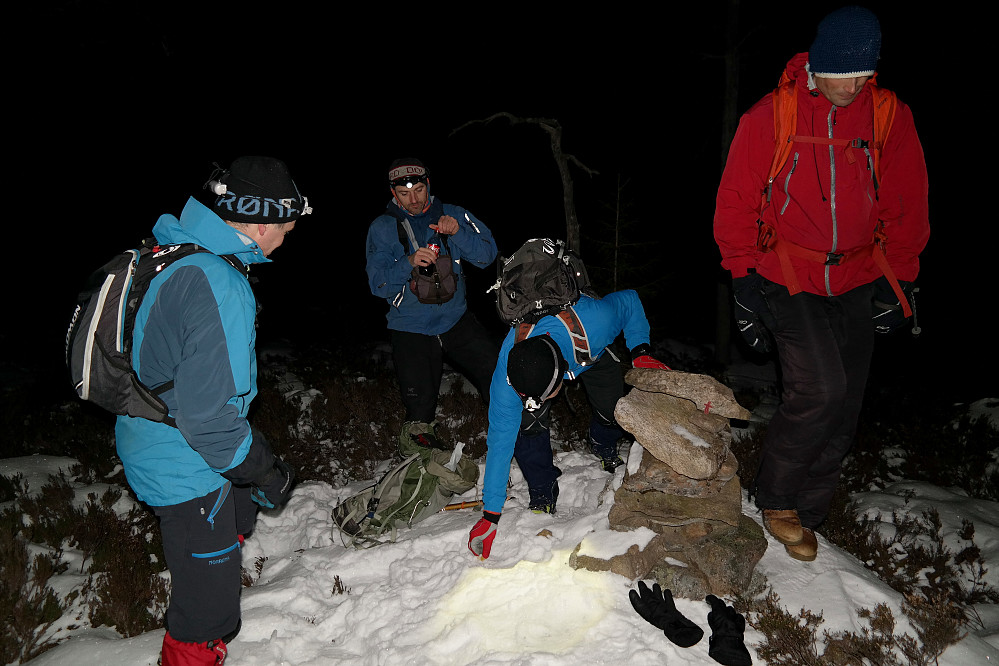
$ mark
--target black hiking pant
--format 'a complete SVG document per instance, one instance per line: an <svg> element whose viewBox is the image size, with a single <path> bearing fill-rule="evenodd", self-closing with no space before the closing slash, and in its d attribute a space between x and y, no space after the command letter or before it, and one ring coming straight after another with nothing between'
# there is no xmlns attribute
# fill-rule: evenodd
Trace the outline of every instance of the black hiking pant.
<svg viewBox="0 0 999 666"><path fill-rule="evenodd" d="M199 643L232 636L240 624L241 560L241 536L251 532L256 515L256 505L250 500L250 487L236 487L227 481L222 488L202 497L175 505L152 507L159 519L166 563L171 575L171 589L169 605L166 614L166 626L171 636L179 642Z"/></svg>
<svg viewBox="0 0 999 666"><path fill-rule="evenodd" d="M773 331L779 358L782 384L781 405L769 425L755 482L756 505L762 509L796 509L803 526L814 530L825 518L841 474L841 464L853 443L869 371L875 338L872 314L873 285L866 285L832 298L802 292L791 297L786 287L768 281L763 290L774 320Z"/></svg>
<svg viewBox="0 0 999 666"><path fill-rule="evenodd" d="M500 348L471 311L467 311L449 331L436 336L392 330L393 359L405 412L405 421L432 422L435 417L445 359L477 389L484 403L488 404L489 389Z"/></svg>

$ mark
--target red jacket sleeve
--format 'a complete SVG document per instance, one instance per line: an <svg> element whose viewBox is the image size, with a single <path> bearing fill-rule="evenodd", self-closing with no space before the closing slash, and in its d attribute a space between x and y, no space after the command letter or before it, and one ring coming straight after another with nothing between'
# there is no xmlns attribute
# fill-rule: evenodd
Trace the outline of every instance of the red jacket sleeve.
<svg viewBox="0 0 999 666"><path fill-rule="evenodd" d="M722 256L722 266L732 273L733 278L745 276L749 268L756 266L759 253L756 247L761 201L774 149L772 99L768 94L742 117L731 146L716 197L714 221L714 236Z"/></svg>
<svg viewBox="0 0 999 666"><path fill-rule="evenodd" d="M897 278L906 281L914 281L919 271L918 256L925 247L929 236L928 203L928 179L924 156L916 131L911 110L900 102L881 157L881 180L878 193L879 219L883 223L886 236L886 256Z"/></svg>

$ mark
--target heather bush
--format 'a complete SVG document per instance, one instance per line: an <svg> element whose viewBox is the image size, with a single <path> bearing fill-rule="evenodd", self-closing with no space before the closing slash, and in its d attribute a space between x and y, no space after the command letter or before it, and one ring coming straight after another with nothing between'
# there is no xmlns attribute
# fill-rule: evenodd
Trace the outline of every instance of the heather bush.
<svg viewBox="0 0 999 666"><path fill-rule="evenodd" d="M54 645L52 641L43 637L48 628L62 616L66 602L61 602L47 583L51 577L66 570L67 565L60 561L60 551L38 552L32 557L29 551L28 542L20 532L22 514L14 505L0 511L0 617L4 618L0 632L0 660L4 663L21 663L33 658ZM7 480L9 487L16 493L25 491L21 477Z"/></svg>
<svg viewBox="0 0 999 666"><path fill-rule="evenodd" d="M137 504L122 514L116 508L123 495L121 488L109 487L100 497L91 492L82 508L74 505L75 489L62 470L33 494L19 478L7 480L16 492L14 502L0 513L0 545L3 569L0 596L3 618L10 618L0 648L8 662L28 660L53 644L38 639L47 627L60 617L77 594L82 595L91 626L110 625L124 636L133 636L161 626L168 595L168 586L161 574L164 569L162 546L153 514ZM81 552L89 579L80 591L60 603L46 583L52 576L68 569L63 557L63 548L73 548ZM28 543L48 547L48 551L28 558Z"/></svg>
<svg viewBox="0 0 999 666"><path fill-rule="evenodd" d="M136 505L120 516L113 507L122 497L121 490L110 488L100 497L90 493L80 522L73 532L75 543L91 562L89 567L90 577L84 591L88 599L89 618L93 626L111 626L124 636L134 636L161 626L168 598L168 587L162 573L165 569L161 538L153 513Z"/></svg>
<svg viewBox="0 0 999 666"><path fill-rule="evenodd" d="M747 618L747 622L764 636L763 642L756 646L757 653L769 666L928 666L935 663L946 648L962 639L961 625L963 620L952 606L939 600L920 597L906 597L901 609L917 635L896 631L896 619L891 609L883 602L872 609L857 609L858 616L866 624L858 631L818 632L824 620L821 614L801 608L796 616L784 608L777 594L771 590L756 599L739 599L738 606Z"/></svg>

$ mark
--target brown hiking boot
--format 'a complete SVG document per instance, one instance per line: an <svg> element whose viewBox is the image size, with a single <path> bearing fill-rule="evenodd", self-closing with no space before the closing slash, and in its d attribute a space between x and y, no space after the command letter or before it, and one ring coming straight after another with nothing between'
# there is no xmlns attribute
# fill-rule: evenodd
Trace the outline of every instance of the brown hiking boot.
<svg viewBox="0 0 999 666"><path fill-rule="evenodd" d="M789 556L799 561L810 562L815 560L817 555L817 540L813 531L808 528L803 528L803 539L800 544L791 546L786 545L785 549Z"/></svg>
<svg viewBox="0 0 999 666"><path fill-rule="evenodd" d="M802 527L796 511L792 509L785 510L763 509L763 520L766 530L778 541L786 546L795 546L801 543L804 537Z"/></svg>

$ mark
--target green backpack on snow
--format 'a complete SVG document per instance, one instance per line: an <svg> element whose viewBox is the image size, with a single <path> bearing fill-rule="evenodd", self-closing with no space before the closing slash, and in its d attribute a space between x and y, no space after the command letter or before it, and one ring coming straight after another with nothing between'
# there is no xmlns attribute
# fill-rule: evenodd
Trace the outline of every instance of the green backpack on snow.
<svg viewBox="0 0 999 666"><path fill-rule="evenodd" d="M372 547L395 539L399 526L408 527L442 510L449 502L452 496L465 493L476 485L479 475L479 466L457 448L455 452L413 446L407 433L403 433L400 447L404 458L373 485L342 501L333 509L334 532L340 530L343 542L358 548Z"/></svg>

